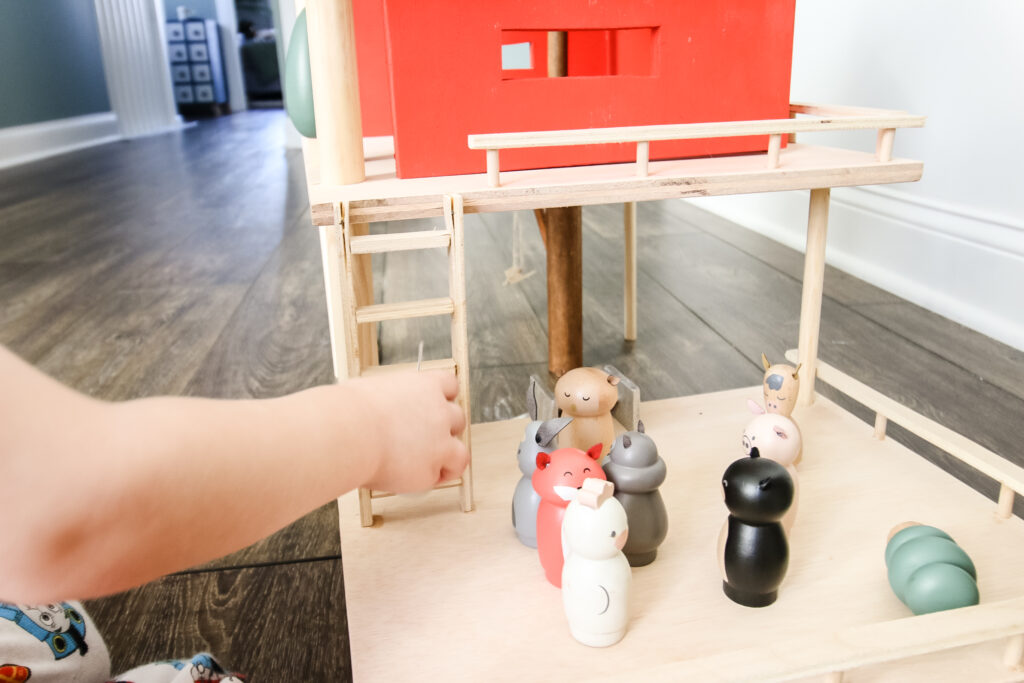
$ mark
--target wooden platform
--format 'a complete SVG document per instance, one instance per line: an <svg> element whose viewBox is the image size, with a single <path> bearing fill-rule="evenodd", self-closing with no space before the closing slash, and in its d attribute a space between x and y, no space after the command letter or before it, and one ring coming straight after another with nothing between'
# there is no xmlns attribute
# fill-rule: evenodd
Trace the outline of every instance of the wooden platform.
<svg viewBox="0 0 1024 683"><path fill-rule="evenodd" d="M366 181L349 185L327 185L319 183L316 160L307 159L309 194L314 224L334 224L334 204L349 201L354 222L365 222L441 216L441 197L446 194L462 194L466 213L475 213L641 201L681 197L693 197L816 188L909 182L921 179L923 162L900 159L879 162L874 153L820 146L791 143L779 154L779 168L768 168L767 154L755 154L649 162L647 177L637 177L634 164L614 164L502 172L500 187L489 187L487 174L408 179L397 179L391 138L365 138Z"/></svg>
<svg viewBox="0 0 1024 683"><path fill-rule="evenodd" d="M455 492L381 500L384 522L374 529L360 529L357 502L352 494L340 500L340 522L354 680L358 681L429 680L528 680L534 678L681 680L782 680L850 669L843 681L919 680L1020 680L1022 672L1006 669L1001 661L1007 633L1024 633L1024 520L997 520L993 503L892 440L875 441L870 427L823 397L794 414L804 433L800 511L791 539L791 566L777 604L759 611L740 607L723 596L715 555L717 534L726 514L720 492L720 475L741 454L740 435L749 417L744 400L759 397L760 387L644 403L641 416L670 468L662 493L669 509L670 532L654 565L634 570L633 617L625 640L604 651L577 644L568 633L558 590L546 583L536 552L518 543L509 520L511 495L519 476L513 453L526 422L520 419L473 426L477 511L463 515ZM981 606L914 618L888 588L883 553L889 528L907 519L943 527L972 557L978 569ZM937 643L949 648L998 639L934 655L871 666L871 662L928 651Z"/></svg>

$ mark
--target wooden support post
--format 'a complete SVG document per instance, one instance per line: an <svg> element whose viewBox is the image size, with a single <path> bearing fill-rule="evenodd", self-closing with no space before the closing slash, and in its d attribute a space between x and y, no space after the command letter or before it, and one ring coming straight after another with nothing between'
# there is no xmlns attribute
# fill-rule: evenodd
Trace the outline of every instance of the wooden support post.
<svg viewBox="0 0 1024 683"><path fill-rule="evenodd" d="M797 141L796 133L789 133L787 137L787 141L791 144ZM788 118L793 119L797 118L797 113L791 110Z"/></svg>
<svg viewBox="0 0 1024 683"><path fill-rule="evenodd" d="M365 178L365 171L352 4L352 0L307 0L306 4L310 65L320 164L320 182L324 184L346 184L362 182Z"/></svg>
<svg viewBox="0 0 1024 683"><path fill-rule="evenodd" d="M798 402L801 406L813 404L825 263L825 253L830 193L830 188L819 188L810 190L810 202L809 209L799 333L799 362L808 370L801 379Z"/></svg>
<svg viewBox="0 0 1024 683"><path fill-rule="evenodd" d="M490 187L500 187L499 150L495 149L488 149L486 152L486 169L488 177L488 182Z"/></svg>
<svg viewBox="0 0 1024 683"><path fill-rule="evenodd" d="M580 206L570 207L548 208L547 213L547 264L549 371L557 377L572 369L581 366L583 361L582 316L582 210Z"/></svg>
<svg viewBox="0 0 1024 683"><path fill-rule="evenodd" d="M548 77L563 77L567 76L567 31L547 31L547 73Z"/></svg>
<svg viewBox="0 0 1024 683"><path fill-rule="evenodd" d="M886 416L881 413L876 413L874 428L874 438L883 441L886 435L887 421Z"/></svg>
<svg viewBox="0 0 1024 683"><path fill-rule="evenodd" d="M1004 653L1004 665L1011 669L1020 669L1022 662L1022 658L1024 658L1024 634L1018 634L1010 638Z"/></svg>
<svg viewBox="0 0 1024 683"><path fill-rule="evenodd" d="M637 157L637 168L636 172L638 177L647 177L649 172L649 142L643 141L645 142L638 142L636 151Z"/></svg>
<svg viewBox="0 0 1024 683"><path fill-rule="evenodd" d="M360 488L358 491L360 518L360 523L362 527L369 527L373 525L372 500L372 490L365 488Z"/></svg>
<svg viewBox="0 0 1024 683"><path fill-rule="evenodd" d="M769 145L767 153L768 159L768 168L774 169L779 167L779 159L781 147L781 134L774 134L769 136Z"/></svg>
<svg viewBox="0 0 1024 683"><path fill-rule="evenodd" d="M328 315L328 320L334 376L336 380L346 379L349 375L347 361L347 345L343 304L343 276L342 227L338 224L319 227L322 262Z"/></svg>
<svg viewBox="0 0 1024 683"><path fill-rule="evenodd" d="M467 318L466 313L465 261L464 240L464 222L463 199L461 195L444 196L447 227L451 233L451 240L449 250L449 291L453 306L450 329L452 344L452 357L456 364L456 372L459 385L459 393L458 402L466 416L466 427L461 438L471 454L471 437L470 432L471 412ZM474 507L472 477L472 457L462 475L460 489L460 505L463 512L470 512Z"/></svg>
<svg viewBox="0 0 1024 683"><path fill-rule="evenodd" d="M876 159L880 162L887 162L891 160L893 148L895 132L895 128L887 128L878 131L876 146Z"/></svg>
<svg viewBox="0 0 1024 683"><path fill-rule="evenodd" d="M637 338L637 239L636 234L637 206L635 202L626 202L624 206L624 339L634 342Z"/></svg>
<svg viewBox="0 0 1024 683"><path fill-rule="evenodd" d="M1004 483L1001 483L998 501L997 513L1000 518L1005 519L1009 519L1012 514L1015 495L1014 490Z"/></svg>

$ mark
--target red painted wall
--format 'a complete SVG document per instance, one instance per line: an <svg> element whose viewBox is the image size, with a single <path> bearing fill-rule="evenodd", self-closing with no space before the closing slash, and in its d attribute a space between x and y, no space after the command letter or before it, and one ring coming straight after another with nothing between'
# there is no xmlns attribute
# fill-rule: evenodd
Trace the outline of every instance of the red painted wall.
<svg viewBox="0 0 1024 683"><path fill-rule="evenodd" d="M383 136L392 134L392 113L383 0L353 0L353 15L355 30L363 136Z"/></svg>
<svg viewBox="0 0 1024 683"><path fill-rule="evenodd" d="M385 0L398 177L411 177L484 172L486 153L467 149L466 135L482 133L776 118L787 118L795 0L458 0L427 2L421 0ZM591 47L574 57L572 32L569 47L569 78L509 78L501 69L501 45L511 31L586 30L575 39L591 40ZM501 170L635 160L635 144L502 151ZM747 152L767 149L767 136L651 143L651 159ZM647 63L650 75L572 75L607 71L609 66L631 73L643 73ZM616 50L607 43L608 29L654 29L616 34ZM541 68L535 53L535 69Z"/></svg>

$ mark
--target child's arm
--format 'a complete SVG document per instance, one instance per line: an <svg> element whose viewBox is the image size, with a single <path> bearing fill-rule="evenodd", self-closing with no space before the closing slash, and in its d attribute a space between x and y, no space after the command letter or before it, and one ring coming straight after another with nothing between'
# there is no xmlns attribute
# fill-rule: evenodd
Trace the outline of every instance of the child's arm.
<svg viewBox="0 0 1024 683"><path fill-rule="evenodd" d="M466 428L463 413L453 402L459 388L453 375L446 373L404 373L315 388L278 399L231 401L185 398L150 398L114 404L87 398L46 377L0 346L0 545L5 555L0 572L0 600L24 603L97 596L121 590L245 547L348 490L361 486L401 493L430 488L440 480L460 476L469 458L465 446L455 437Z"/></svg>

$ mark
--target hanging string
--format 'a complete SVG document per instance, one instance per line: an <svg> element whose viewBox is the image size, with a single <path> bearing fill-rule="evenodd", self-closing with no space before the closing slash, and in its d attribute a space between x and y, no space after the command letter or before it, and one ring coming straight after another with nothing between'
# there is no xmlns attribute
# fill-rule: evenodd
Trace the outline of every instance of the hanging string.
<svg viewBox="0 0 1024 683"><path fill-rule="evenodd" d="M524 258L522 250L522 226L520 220L520 212L515 212L513 216L512 241L512 265L504 271L505 279L503 286L511 284L515 284L535 274L535 269L524 273Z"/></svg>

